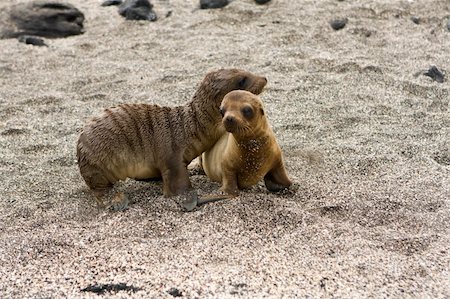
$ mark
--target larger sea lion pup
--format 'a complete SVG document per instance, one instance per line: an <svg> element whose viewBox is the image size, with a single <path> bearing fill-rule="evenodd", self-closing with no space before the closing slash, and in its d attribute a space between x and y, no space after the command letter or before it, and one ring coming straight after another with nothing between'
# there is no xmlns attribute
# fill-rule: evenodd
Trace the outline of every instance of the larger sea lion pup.
<svg viewBox="0 0 450 299"><path fill-rule="evenodd" d="M196 203L196 193L192 191L187 166L192 160L213 146L226 131L220 126L221 118L219 107L224 96L232 90L242 89L257 94L261 93L267 82L266 78L239 69L222 69L206 75L190 102L183 106L168 107L146 104L125 104L106 109L101 115L93 118L84 126L77 143L77 155L80 172L86 183L93 192L99 204L103 206L106 194L114 202L118 203L114 209L123 209L126 205L126 198L122 192L111 191L115 182L129 178L145 180L149 179L162 178L164 196L184 195L191 201Z"/></svg>
<svg viewBox="0 0 450 299"><path fill-rule="evenodd" d="M222 183L221 191L227 195L207 196L199 199L198 204L209 201L237 196L238 190L253 186L263 179L268 190L275 192L290 187L292 183L287 174L282 157L282 152L266 116L263 105L258 96L246 91L236 90L229 93L224 97L220 109L222 116L222 124L227 131L211 149L201 155L201 165L208 177L213 180Z"/></svg>

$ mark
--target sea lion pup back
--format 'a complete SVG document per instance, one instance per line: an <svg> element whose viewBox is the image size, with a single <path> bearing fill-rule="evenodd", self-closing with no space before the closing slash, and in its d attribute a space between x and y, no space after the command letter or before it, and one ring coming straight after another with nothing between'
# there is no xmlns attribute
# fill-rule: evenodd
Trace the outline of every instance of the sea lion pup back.
<svg viewBox="0 0 450 299"><path fill-rule="evenodd" d="M258 96L246 91L239 90L228 93L223 99L220 109L223 125L228 133L224 134L214 146L214 147L202 154L201 161L204 170L208 177L215 181L222 182L221 190L232 197L238 195L238 189L248 188L255 185L263 178L269 191L279 191L289 187L292 183L288 177L285 168L280 147L277 142L272 129L268 122L262 103ZM215 196L199 198L199 203L211 201ZM217 199L227 198L219 195Z"/></svg>
<svg viewBox="0 0 450 299"><path fill-rule="evenodd" d="M221 118L219 107L223 98L228 92L238 89L247 90L258 95L262 91L267 82L266 78L239 69L222 69L207 74L194 95L193 99L184 106L168 107L146 104L125 104L106 109L102 115L93 118L85 125L79 137L77 145L77 155L80 172L86 183L94 193L100 205L104 205L103 199L111 190L115 182L128 178L141 179L162 178L164 197L185 194L192 189L187 169L187 165L196 157L206 150L212 147L225 131L220 125ZM125 199L123 194L119 192L114 195L113 202L123 203Z"/></svg>

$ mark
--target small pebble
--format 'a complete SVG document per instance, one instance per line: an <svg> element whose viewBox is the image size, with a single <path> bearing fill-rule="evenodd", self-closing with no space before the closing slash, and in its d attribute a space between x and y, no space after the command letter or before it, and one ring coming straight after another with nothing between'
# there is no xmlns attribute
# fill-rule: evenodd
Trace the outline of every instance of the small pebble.
<svg viewBox="0 0 450 299"><path fill-rule="evenodd" d="M224 7L229 4L229 0L200 0L200 8L203 9L211 9L220 8Z"/></svg>
<svg viewBox="0 0 450 299"><path fill-rule="evenodd" d="M23 35L18 38L19 42L26 43L24 44L29 44L37 46L47 46L42 38L37 37L33 36Z"/></svg>
<svg viewBox="0 0 450 299"><path fill-rule="evenodd" d="M411 16L411 18L410 18L413 23L418 24L420 23L420 17L415 16Z"/></svg>
<svg viewBox="0 0 450 299"><path fill-rule="evenodd" d="M339 30L345 27L348 21L347 17L342 19L337 19L330 21L330 23L331 27L335 30Z"/></svg>
<svg viewBox="0 0 450 299"><path fill-rule="evenodd" d="M447 30L450 31L450 19L448 19L447 24Z"/></svg>
<svg viewBox="0 0 450 299"><path fill-rule="evenodd" d="M117 5L115 6L122 4L122 0L108 0L104 1L101 5L102 6L112 6Z"/></svg>
<svg viewBox="0 0 450 299"><path fill-rule="evenodd" d="M433 79L434 80L439 83L443 83L444 81L444 76L440 70L435 66L432 66L428 71L424 73L424 75L429 77Z"/></svg>
<svg viewBox="0 0 450 299"><path fill-rule="evenodd" d="M167 291L171 296L176 297L182 297L183 295L181 291L176 288L172 288Z"/></svg>
<svg viewBox="0 0 450 299"><path fill-rule="evenodd" d="M258 4L265 4L271 1L272 0L256 0L254 1Z"/></svg>

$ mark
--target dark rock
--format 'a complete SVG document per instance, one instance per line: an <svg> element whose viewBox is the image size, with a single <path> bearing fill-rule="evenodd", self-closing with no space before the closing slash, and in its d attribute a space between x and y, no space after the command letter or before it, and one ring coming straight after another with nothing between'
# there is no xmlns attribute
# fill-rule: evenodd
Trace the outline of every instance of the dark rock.
<svg viewBox="0 0 450 299"><path fill-rule="evenodd" d="M220 8L224 7L229 4L229 0L200 0L200 8L203 9L211 9Z"/></svg>
<svg viewBox="0 0 450 299"><path fill-rule="evenodd" d="M258 4L265 4L271 1L272 0L256 0L254 1Z"/></svg>
<svg viewBox="0 0 450 299"><path fill-rule="evenodd" d="M103 6L116 6L122 4L122 0L106 0L100 5Z"/></svg>
<svg viewBox="0 0 450 299"><path fill-rule="evenodd" d="M424 73L424 75L429 77L438 82L439 83L443 83L444 81L444 76L440 70L435 66L432 66L428 71Z"/></svg>
<svg viewBox="0 0 450 299"><path fill-rule="evenodd" d="M421 17L415 16L411 16L411 18L410 18L413 23L418 24L419 24L421 19L419 18Z"/></svg>
<svg viewBox="0 0 450 299"><path fill-rule="evenodd" d="M171 296L176 297L181 297L183 296L181 291L176 288L171 288L167 291Z"/></svg>
<svg viewBox="0 0 450 299"><path fill-rule="evenodd" d="M128 20L141 20L156 21L157 19L156 13L152 10L153 8L152 4L147 0L125 0L119 7L119 14L126 18Z"/></svg>
<svg viewBox="0 0 450 299"><path fill-rule="evenodd" d="M1 32L0 36L7 37L17 37L23 35L28 35L41 36L53 38L82 34L84 32L83 27L84 15L76 8L69 4L50 1L48 2L37 1L35 2L18 4L11 9L10 16L8 23L12 25L12 29L8 32Z"/></svg>
<svg viewBox="0 0 450 299"><path fill-rule="evenodd" d="M19 42L26 43L24 44L29 44L37 46L47 46L44 41L44 40L38 37L25 35L23 35L18 37Z"/></svg>
<svg viewBox="0 0 450 299"><path fill-rule="evenodd" d="M348 19L347 18L343 18L341 19L335 19L331 21L330 22L331 27L335 30L339 30L345 27L348 21Z"/></svg>
<svg viewBox="0 0 450 299"><path fill-rule="evenodd" d="M450 31L450 19L448 19L447 24L447 30Z"/></svg>

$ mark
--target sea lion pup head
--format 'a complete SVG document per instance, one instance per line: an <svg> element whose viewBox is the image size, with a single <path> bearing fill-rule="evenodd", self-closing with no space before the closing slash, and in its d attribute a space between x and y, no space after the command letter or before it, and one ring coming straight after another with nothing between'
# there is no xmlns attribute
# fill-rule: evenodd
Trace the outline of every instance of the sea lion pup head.
<svg viewBox="0 0 450 299"><path fill-rule="evenodd" d="M241 90L236 90L228 93L223 100L220 107L220 112L222 116L222 123L226 131L232 133L237 140L242 139L254 139L264 135L267 130L267 121L264 110L263 104L259 97L247 91Z"/></svg>
<svg viewBox="0 0 450 299"><path fill-rule="evenodd" d="M207 93L215 98L217 107L219 106L224 96L229 92L235 90L246 90L254 94L260 94L263 90L267 83L267 78L254 74L250 72L238 69L220 69L218 70L207 74L201 84L201 86L198 90L203 93Z"/></svg>

